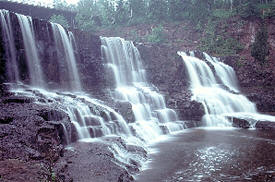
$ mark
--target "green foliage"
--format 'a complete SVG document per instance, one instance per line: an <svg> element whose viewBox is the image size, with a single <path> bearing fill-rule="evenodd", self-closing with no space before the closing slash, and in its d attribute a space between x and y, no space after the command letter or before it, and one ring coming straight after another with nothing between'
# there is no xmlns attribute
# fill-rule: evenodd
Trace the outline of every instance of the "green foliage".
<svg viewBox="0 0 275 182"><path fill-rule="evenodd" d="M274 2L270 4L262 4L257 7L262 11L262 18L270 18L275 17L275 2Z"/></svg>
<svg viewBox="0 0 275 182"><path fill-rule="evenodd" d="M131 30L130 33L130 35L133 41L138 42L142 41L141 40L141 38L135 30Z"/></svg>
<svg viewBox="0 0 275 182"><path fill-rule="evenodd" d="M251 56L255 58L258 61L263 63L266 62L267 58L267 57L269 54L269 46L267 40L268 42L268 34L267 29L265 25L262 25L260 29L257 33L255 38L255 42L252 45L251 52Z"/></svg>
<svg viewBox="0 0 275 182"><path fill-rule="evenodd" d="M189 15L184 12L187 12L187 6L190 4L185 2L187 1L181 0L171 0L169 1L168 2L169 6L168 15L169 16L171 20L182 20L183 18L188 16Z"/></svg>
<svg viewBox="0 0 275 182"><path fill-rule="evenodd" d="M233 16L234 14L235 13L230 10L222 9L215 9L217 10L213 10L212 15L213 17L221 19L227 19Z"/></svg>
<svg viewBox="0 0 275 182"><path fill-rule="evenodd" d="M244 18L257 17L269 18L275 16L275 2L270 0L265 1L261 0L194 0L80 0L76 9L78 13L76 17L77 27L86 30L93 30L97 27L105 26L126 25L133 25L145 23L175 21L189 20L193 25L198 27L198 29L204 29L203 25L208 22L208 20L213 18L218 19L227 19L233 16L238 15ZM60 7L67 6L64 0L55 0L55 7Z"/></svg>
<svg viewBox="0 0 275 182"><path fill-rule="evenodd" d="M142 23L146 21L146 17L148 12L146 4L146 0L130 0L128 1L130 16L129 24L137 24Z"/></svg>
<svg viewBox="0 0 275 182"><path fill-rule="evenodd" d="M235 54L239 52L244 48L242 44L237 40L231 37L225 36L227 35L222 32L218 33L217 30L218 22L216 21L209 20L207 25L205 29L204 35L201 41L200 49L203 51L215 54L222 56Z"/></svg>
<svg viewBox="0 0 275 182"><path fill-rule="evenodd" d="M250 0L246 2L241 4L238 8L237 10L239 15L243 18L258 17L262 16L261 15L261 12L257 5L257 0Z"/></svg>
<svg viewBox="0 0 275 182"><path fill-rule="evenodd" d="M237 60L236 61L236 66L239 68L244 66L243 59L241 58Z"/></svg>
<svg viewBox="0 0 275 182"><path fill-rule="evenodd" d="M163 26L161 25L157 26L159 27L152 28L152 30L151 34L147 36L147 40L152 43L164 43L166 40L166 36L164 32L163 31Z"/></svg>
<svg viewBox="0 0 275 182"><path fill-rule="evenodd" d="M210 15L211 11L210 6L209 7L208 1L204 1L194 0L196 1L192 1L192 6L190 7L189 8L190 15L189 16L192 23L196 25L196 24L207 21L207 19L211 14Z"/></svg>
<svg viewBox="0 0 275 182"><path fill-rule="evenodd" d="M75 5L69 4L65 1L67 0L53 0L53 6L55 9L59 9L69 11L75 11L76 8Z"/></svg>
<svg viewBox="0 0 275 182"><path fill-rule="evenodd" d="M95 0L80 0L78 3L77 10L78 8L78 12L75 19L76 19L76 23L78 28L79 28L86 31L94 31L96 28L96 24L98 24L98 21L101 21L100 18L96 18L94 17L98 17L99 11L97 7L97 4Z"/></svg>
<svg viewBox="0 0 275 182"><path fill-rule="evenodd" d="M65 28L69 28L69 24L67 20L64 16L60 15L52 15L49 20L50 21L54 23L57 23L61 25Z"/></svg>
<svg viewBox="0 0 275 182"><path fill-rule="evenodd" d="M124 3L124 0L119 0L117 6L116 5L115 18L115 23L120 25L122 24L126 24L129 20L130 14L129 16L129 11L127 10L128 6L127 8L125 1Z"/></svg>
<svg viewBox="0 0 275 182"><path fill-rule="evenodd" d="M163 21L167 20L168 16L167 17L168 13L168 5L166 0L150 0L149 3L149 5L148 10L149 10L148 14L149 18L153 21L158 21L156 22Z"/></svg>

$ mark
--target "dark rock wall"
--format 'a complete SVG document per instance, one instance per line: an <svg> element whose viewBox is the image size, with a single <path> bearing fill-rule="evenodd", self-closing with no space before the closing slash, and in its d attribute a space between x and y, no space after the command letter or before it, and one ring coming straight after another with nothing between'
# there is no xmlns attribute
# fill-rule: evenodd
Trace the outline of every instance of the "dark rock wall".
<svg viewBox="0 0 275 182"><path fill-rule="evenodd" d="M137 46L140 52L146 72L148 81L158 88L161 93L165 96L167 107L174 109L177 113L180 120L193 120L187 126L196 126L201 119L204 114L204 110L202 104L195 101L191 101L191 97L192 95L188 88L189 88L189 79L187 75L186 69L183 62L181 57L177 54L177 50L174 49L168 46L150 45L142 44L138 44ZM201 123L199 122L199 126Z"/></svg>
<svg viewBox="0 0 275 182"><path fill-rule="evenodd" d="M101 58L101 41L99 36L77 30L72 30L73 33L75 37L76 42L75 53L77 61L80 76L82 81L82 85L86 90L94 93L95 94L98 92L104 91L108 86L108 80L105 74L104 75L105 71L103 62Z"/></svg>
<svg viewBox="0 0 275 182"><path fill-rule="evenodd" d="M101 44L100 37L89 33L76 30L71 30L75 36L76 44L74 48L78 69L83 86L84 89L93 92L98 92L105 89L107 87L104 75L104 69L101 58ZM53 32L51 25L48 21L36 19L33 19L34 32L36 41L36 45L41 62L44 78L49 88L59 88L66 84L69 81L67 75L60 79L60 74L65 75L69 74L65 67L58 64L56 64L64 59L64 54L59 50L55 44ZM20 77L24 83L28 84L30 81L28 73L28 69L24 47L23 39L19 23L15 14L10 12L16 51L16 59L18 64ZM4 48L3 41L1 41L0 48L1 46L0 60L1 58L0 67L1 70L0 75L0 81L3 82L10 82L9 81L4 70L9 58ZM59 84L64 81L63 85Z"/></svg>
<svg viewBox="0 0 275 182"><path fill-rule="evenodd" d="M0 84L4 82L6 78L5 79L5 74L3 74L5 71L5 58L4 45L3 38L4 37L0 36ZM0 28L0 35L2 35L2 32ZM0 88L1 90L1 86Z"/></svg>

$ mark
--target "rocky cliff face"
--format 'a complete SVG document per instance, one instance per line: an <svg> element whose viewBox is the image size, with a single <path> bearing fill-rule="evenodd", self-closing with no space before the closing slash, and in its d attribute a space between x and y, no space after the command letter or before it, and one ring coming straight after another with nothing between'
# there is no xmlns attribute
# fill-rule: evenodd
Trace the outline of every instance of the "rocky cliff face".
<svg viewBox="0 0 275 182"><path fill-rule="evenodd" d="M166 103L168 107L173 109L177 111L180 120L188 120L187 125L190 127L195 126L203 124L200 122L204 113L203 106L199 103L190 99L192 95L188 88L189 88L189 79L186 72L187 71L185 67L181 57L177 55L177 51L168 46L158 46L142 44L137 45L137 46L141 54L143 61L144 66L147 72L147 78L149 82L156 86L159 90L165 97Z"/></svg>
<svg viewBox="0 0 275 182"><path fill-rule="evenodd" d="M66 174L69 159L62 158L66 152L65 147L66 143L64 126L71 133L73 142L77 139L76 132L71 128L72 122L66 112L55 104L35 91L28 89L31 93L41 98L37 100L32 96L28 97L9 92L11 84L2 84L9 81L6 73L9 56L7 53L2 36L0 36L0 135L0 180L9 181L39 181L47 179L51 181L53 170L57 175L57 179L64 181L71 181L70 174ZM93 35L89 33L76 30L71 30L75 36L75 42L74 49L78 68L83 85L83 89L99 98L105 97L105 90L108 87L104 72L104 66L101 59L101 42L99 36ZM56 47L52 27L50 23L46 21L37 19L33 19L34 33L36 41L36 45L44 74L46 82L49 88L60 88L59 72L65 72L65 68L60 68L57 63L61 54ZM15 42L16 58L18 64L21 81L26 84L30 82L23 39L18 19L14 13L10 13L13 30L13 34ZM115 157L110 157L109 163L109 167L115 166L119 170L123 171L127 176L128 172L111 162ZM108 152L108 145L102 146L102 154ZM103 163L107 160L103 157L97 159L98 163ZM0 35L2 35L2 27L0 27ZM23 170L26 174L21 174ZM50 102L52 104L44 104ZM132 176L128 175L129 179Z"/></svg>
<svg viewBox="0 0 275 182"><path fill-rule="evenodd" d="M101 48L100 50L101 42L99 36L94 35L89 33L76 30L71 30L75 36L76 40L76 44L74 48L76 59L77 64L84 90L94 91L94 92L98 91L103 90L107 87L105 78L103 73L104 71L103 65L101 59ZM59 74L68 71L64 69L66 68L59 67L57 63L59 59L64 59L61 55L62 55L56 47L52 27L50 23L46 21L37 19L33 19L34 33L36 40L36 45L44 74L45 79L50 88L60 88ZM16 57L18 64L20 77L24 83L29 83L29 79L28 70L22 35L17 17L14 13L10 13L11 20L13 29L13 34L15 42L16 53ZM1 51L1 69L5 70L6 63L9 58L5 51ZM7 77L4 77L4 74L1 74L2 82L8 82ZM1 41L2 50L4 50L4 46ZM61 78L66 82L66 78ZM66 74L72 74L71 72Z"/></svg>
<svg viewBox="0 0 275 182"><path fill-rule="evenodd" d="M252 44L255 40L256 34L259 29L261 23L261 19L251 19L245 20L235 16L234 18L226 20L218 25L216 31L234 39L239 40L240 44L244 47L242 51L235 55L223 57L220 60L233 67L236 72L242 92L252 101L256 103L259 111L264 113L275 114L275 39L275 19L273 18L265 20L267 26L268 36L268 41L270 49L270 54L267 63L263 64L263 65L252 57L250 53ZM177 24L169 23L163 24L163 32L166 36L168 42L161 44L142 44L139 48L148 72L148 79L154 84L169 98L173 95L171 90L176 90L180 88L185 93L188 84L185 78L181 77L180 84L175 84L176 77L173 75L184 75L184 67L179 63L175 64L176 57L176 51L199 50L200 41L205 35L203 29L201 32L187 22L178 22ZM144 42L148 41L146 37L151 33L152 28L157 26L153 24L151 25L140 25L129 27L124 27L116 31L104 30L99 31L100 34L107 36L121 36L133 40ZM185 97L184 94L178 94L182 96L177 100L179 101L189 97ZM177 72L182 68L182 73ZM168 75L169 69L173 70ZM169 88L170 92L166 89Z"/></svg>
<svg viewBox="0 0 275 182"><path fill-rule="evenodd" d="M268 57L268 61L264 64L255 60L250 54L251 46L255 39L257 31L258 31L261 23L260 20L254 19L256 20L242 21L242 26L234 26L240 24L240 20L236 19L231 20L228 22L231 26L227 29L229 35L240 40L240 42L244 45L244 49L238 55L234 56L229 56L222 59L228 64L233 67L236 72L240 85L242 92L247 95L250 100L256 103L257 107L260 112L267 113L274 115L275 111L275 46L275 18L271 19L267 19L265 22L267 26L268 35L268 39L270 55Z"/></svg>

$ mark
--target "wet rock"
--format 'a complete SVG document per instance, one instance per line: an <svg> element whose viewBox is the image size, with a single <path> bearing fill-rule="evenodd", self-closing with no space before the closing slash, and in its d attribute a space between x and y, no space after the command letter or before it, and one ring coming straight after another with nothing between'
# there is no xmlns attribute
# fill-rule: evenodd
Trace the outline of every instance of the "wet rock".
<svg viewBox="0 0 275 182"><path fill-rule="evenodd" d="M201 121L201 120L205 113L204 109L201 103L194 101L190 101L192 102L188 102L181 104L180 109L180 111L179 116L181 120L190 120Z"/></svg>
<svg viewBox="0 0 275 182"><path fill-rule="evenodd" d="M8 116L6 116L2 117L4 116L0 117L0 124L8 124L12 122L13 120L13 118Z"/></svg>
<svg viewBox="0 0 275 182"><path fill-rule="evenodd" d="M163 134L168 134L169 132L168 128L165 126L161 125L160 128L161 129Z"/></svg>
<svg viewBox="0 0 275 182"><path fill-rule="evenodd" d="M103 132L103 128L100 126L97 126L93 127L89 127L89 131L92 138L98 137L102 137L104 135Z"/></svg>
<svg viewBox="0 0 275 182"><path fill-rule="evenodd" d="M9 91L11 87L11 84L9 84L3 83L5 84L0 84L0 95L1 97L4 96L10 95L10 92Z"/></svg>
<svg viewBox="0 0 275 182"><path fill-rule="evenodd" d="M132 110L132 106L130 102L117 101L115 107L116 107L118 111L128 123L133 123L135 121L135 117L133 112Z"/></svg>
<svg viewBox="0 0 275 182"><path fill-rule="evenodd" d="M232 126L234 127L248 129L246 128L250 128L250 122L248 120L234 117L230 117L230 119L232 122Z"/></svg>
<svg viewBox="0 0 275 182"><path fill-rule="evenodd" d="M67 118L67 114L66 113L59 110L50 109L48 110L44 110L40 111L39 116L41 116L44 120L49 121L59 121L65 118L66 116Z"/></svg>
<svg viewBox="0 0 275 182"><path fill-rule="evenodd" d="M117 160L113 152L109 150L110 145L106 144L111 141L120 145L121 139L116 137L114 138L107 138L106 142L83 143L81 142L74 143L72 146L74 150L66 150L65 155L68 161L71 160L68 164L68 172L69 170L74 181L92 181L103 182L107 181L114 182L121 181L126 182L135 181L131 175L125 168L119 165L126 165ZM133 160L128 160L132 162L132 166L137 166L138 164ZM134 150L132 146L131 148Z"/></svg>
<svg viewBox="0 0 275 182"><path fill-rule="evenodd" d="M10 97L9 97L3 100L3 103L7 104L8 103L31 103L35 101L35 99L33 98L21 96L12 96Z"/></svg>
<svg viewBox="0 0 275 182"><path fill-rule="evenodd" d="M6 159L2 161L0 161L0 180L4 182L15 182L24 181L33 182L42 181L46 179L43 175L40 175L44 172L43 171L41 164L38 162L28 162L17 159Z"/></svg>
<svg viewBox="0 0 275 182"><path fill-rule="evenodd" d="M203 52L195 50L194 53L195 57L196 57L202 60L206 60L205 59Z"/></svg>
<svg viewBox="0 0 275 182"><path fill-rule="evenodd" d="M257 129L262 130L271 131L275 131L275 121L271 122L273 121L258 121L255 126Z"/></svg>
<svg viewBox="0 0 275 182"><path fill-rule="evenodd" d="M85 116L84 119L86 123L86 125L99 126L101 125L99 118L98 118L94 116Z"/></svg>
<svg viewBox="0 0 275 182"><path fill-rule="evenodd" d="M255 103L257 108L260 112L275 112L275 96L273 92L272 91L260 90L249 89L249 92L251 92L247 95L248 99Z"/></svg>
<svg viewBox="0 0 275 182"><path fill-rule="evenodd" d="M192 120L187 121L189 120L185 121L184 122L184 123L187 129L188 128L198 127L202 126L202 124L201 120L196 121Z"/></svg>

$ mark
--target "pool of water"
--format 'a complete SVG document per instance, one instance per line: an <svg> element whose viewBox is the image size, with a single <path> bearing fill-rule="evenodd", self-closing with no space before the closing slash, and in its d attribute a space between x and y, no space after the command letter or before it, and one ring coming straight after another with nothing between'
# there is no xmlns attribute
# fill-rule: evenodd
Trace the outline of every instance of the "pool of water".
<svg viewBox="0 0 275 182"><path fill-rule="evenodd" d="M145 168L140 174L135 177L138 182L154 182L199 181L209 181L213 182L224 181L232 182L251 181L275 181L275 132L265 132L254 130L230 129L214 129L198 128L196 129L189 129L180 134L174 135L168 140L154 144L151 148L153 152L149 155L150 159Z"/></svg>

